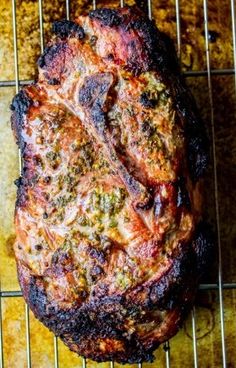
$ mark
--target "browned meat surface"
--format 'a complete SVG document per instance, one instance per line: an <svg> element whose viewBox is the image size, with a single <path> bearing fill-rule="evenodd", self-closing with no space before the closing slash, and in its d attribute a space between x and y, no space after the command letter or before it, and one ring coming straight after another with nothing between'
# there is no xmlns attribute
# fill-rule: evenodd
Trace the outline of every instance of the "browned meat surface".
<svg viewBox="0 0 236 368"><path fill-rule="evenodd" d="M169 40L135 7L115 10L100 9L78 18L75 22L65 21L53 23L54 37L39 60L39 81L25 88L12 100L12 126L23 157L22 175L18 182L18 195L15 218L17 237L15 248L19 278L25 299L36 316L75 352L98 361L113 359L120 362L137 362L152 359L152 352L160 344L176 333L184 317L192 305L198 281L207 263L212 245L208 230L201 217L200 178L206 166L207 158L206 149L207 141L193 101L179 76L175 53Z"/></svg>

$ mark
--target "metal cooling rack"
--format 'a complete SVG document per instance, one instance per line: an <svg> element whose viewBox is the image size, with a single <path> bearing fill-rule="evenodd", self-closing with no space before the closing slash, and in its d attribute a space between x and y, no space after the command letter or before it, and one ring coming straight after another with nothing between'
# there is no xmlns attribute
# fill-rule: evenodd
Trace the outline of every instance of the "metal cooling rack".
<svg viewBox="0 0 236 368"><path fill-rule="evenodd" d="M222 352L222 367L227 368L226 346L224 320L224 310L223 289L236 289L236 282L227 283L223 283L222 278L222 257L221 244L220 223L218 197L218 176L216 162L215 129L211 75L235 75L235 94L236 92L236 7L235 0L230 0L232 28L232 36L234 63L234 69L211 69L211 65L208 34L208 0L203 0L204 25L205 33L205 50L206 54L207 70L193 71L189 71L181 73L187 78L192 77L206 76L208 81L208 86L209 102L211 110L211 127L213 158L214 186L216 219L218 248L218 284L200 284L198 289L207 291L212 290L217 290L219 295L221 340ZM12 0L12 20L13 30L14 58L15 80L4 81L0 81L0 87L6 87L15 86L17 94L20 86L31 84L34 80L19 80L18 56L17 37L16 4L16 0ZM2 298L15 297L22 297L22 291L0 291L0 368L4 368L3 343L2 314ZM26 344L27 368L32 368L31 357L30 325L29 312L29 307L25 303ZM177 52L181 66L181 35L180 0L175 0L176 16ZM193 344L193 364L194 368L198 368L198 357L196 331L195 306L191 312L192 322ZM38 0L39 16L40 42L41 53L44 49L43 12L43 0ZM171 368L170 344L169 341L162 345L166 355L166 368ZM58 342L57 337L54 337L54 368L60 368L58 354ZM70 0L65 0L66 12L66 19L70 20ZM152 18L152 0L147 0L148 17ZM92 6L95 10L97 5L97 0L92 0ZM87 366L85 357L82 361L82 368L86 368ZM120 0L120 5L122 8L125 4L125 0ZM115 368L115 363L110 361L110 368ZM21 158L19 152L19 165L21 173ZM136 368L142 368L142 363L138 363Z"/></svg>

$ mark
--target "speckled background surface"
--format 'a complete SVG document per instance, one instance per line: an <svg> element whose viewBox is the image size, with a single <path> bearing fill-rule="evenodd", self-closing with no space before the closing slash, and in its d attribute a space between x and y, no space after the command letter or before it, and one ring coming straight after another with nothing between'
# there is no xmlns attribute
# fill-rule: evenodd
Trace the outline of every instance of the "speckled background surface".
<svg viewBox="0 0 236 368"><path fill-rule="evenodd" d="M221 243L223 260L223 282L236 282L236 200L236 98L233 75L212 76L212 82L216 146ZM9 105L15 92L15 87L1 87L0 92L0 278L2 290L19 290L12 247L14 240L14 231L13 220L15 196L15 187L13 182L18 176L18 154L12 135L9 120L10 116ZM199 368L217 368L222 366L219 301L218 291L200 291L196 303L196 324ZM202 0L181 0L180 4L182 45L181 50L182 67L184 71L199 70L206 70L203 12ZM17 8L17 26L20 79L33 79L36 75L36 61L40 53L40 38L37 0L16 0ZM22 298L2 298L4 368L27 368L26 350L25 308ZM212 69L224 69L233 68L233 58L230 5L230 1L208 0L210 40L211 64ZM0 81L14 80L14 59L11 0L0 0ZM32 368L50 368L54 366L53 335L30 314ZM192 321L190 316L179 333L170 341L171 351L171 367L184 368L193 367ZM228 367L236 368L236 350L235 346L236 336L236 291L224 290L226 344ZM153 16L159 28L176 40L176 23L175 2L170 0L153 0ZM211 138L211 113L209 100L207 76L201 77L189 77L187 81L195 97ZM50 38L51 21L65 17L65 0L43 0L44 28L45 41ZM215 228L214 187L212 164L206 177L205 194L205 214ZM69 351L63 344L59 342L59 368L73 368L82 367L82 359ZM73 0L70 7L71 18L92 8L92 1ZM156 359L153 364L143 364L144 368L153 367L165 367L165 352L161 346L155 353ZM205 277L204 282L217 282L217 255ZM119 1L97 0L98 6L117 6ZM99 364L89 361L87 367L92 368L98 367L109 368L109 363ZM135 2L129 1L129 5Z"/></svg>

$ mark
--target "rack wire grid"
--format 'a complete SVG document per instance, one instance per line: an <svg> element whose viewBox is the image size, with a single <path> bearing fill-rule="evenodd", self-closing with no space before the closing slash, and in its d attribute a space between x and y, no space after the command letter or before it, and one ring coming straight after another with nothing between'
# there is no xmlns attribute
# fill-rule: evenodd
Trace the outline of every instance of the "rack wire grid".
<svg viewBox="0 0 236 368"><path fill-rule="evenodd" d="M186 71L182 73L186 78L195 77L206 76L208 83L208 91L211 114L211 127L213 158L214 190L214 195L218 250L218 283L205 283L199 285L199 289L207 291L213 290L217 290L219 296L220 316L221 345L222 355L222 367L227 368L226 344L224 320L224 308L223 289L236 289L236 282L223 283L222 278L222 256L219 209L218 194L218 176L216 158L215 129L212 84L212 75L234 75L235 95L236 93L236 5L234 0L230 0L232 31L234 69L211 69L211 59L208 35L208 0L203 0L202 4L204 17L205 43L206 62L207 70L190 71ZM20 86L31 84L34 80L19 80L18 49L17 31L16 8L16 0L11 0L12 4L12 19L13 31L15 80L6 81L0 81L0 87L8 87L15 86L16 93L18 93ZM1 283L0 285L0 368L4 368L3 341L2 314L2 298L22 297L22 291L1 291ZM30 328L29 308L25 303L26 344L27 368L32 368L31 353ZM176 20L177 50L178 57L181 65L181 28L180 5L180 0L175 0ZM192 325L193 347L193 364L194 368L199 368L196 332L195 306L191 313ZM43 13L43 0L38 0L40 39L40 44L41 52L44 52L44 36ZM171 368L170 344L168 340L163 346L166 357L166 368ZM58 339L54 336L54 367L59 368L58 347ZM152 20L152 0L147 0L147 7L148 17ZM65 0L66 15L66 19L70 20L70 0ZM92 8L96 10L97 4L97 0L92 0ZM82 367L86 368L87 365L85 357L82 361ZM120 7L125 6L125 0L120 0ZM19 152L19 169L21 173L21 158ZM110 361L110 368L115 368L115 363ZM142 368L142 363L137 363L137 368Z"/></svg>

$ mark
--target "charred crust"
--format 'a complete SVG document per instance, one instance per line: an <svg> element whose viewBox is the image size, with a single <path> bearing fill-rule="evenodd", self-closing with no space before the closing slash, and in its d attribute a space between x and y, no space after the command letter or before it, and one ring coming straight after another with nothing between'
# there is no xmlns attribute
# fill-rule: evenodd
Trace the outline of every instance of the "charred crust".
<svg viewBox="0 0 236 368"><path fill-rule="evenodd" d="M74 270L74 265L73 260L70 253L71 252L65 251L61 248L58 248L54 253L52 257L51 264L51 269L52 273L56 276L59 276L65 274Z"/></svg>
<svg viewBox="0 0 236 368"><path fill-rule="evenodd" d="M84 84L80 89L78 98L79 102L82 106L90 106L92 105L101 99L108 91L112 83L112 74L110 73L97 73L93 75L90 75L92 76L86 78Z"/></svg>
<svg viewBox="0 0 236 368"><path fill-rule="evenodd" d="M21 131L24 124L24 118L27 113L28 112L30 107L33 106L34 102L33 101L29 96L26 91L22 89L18 94L14 97L10 106L11 111L13 112L11 121L12 123L12 128L15 132L16 134L17 140L20 140L21 135Z"/></svg>
<svg viewBox="0 0 236 368"><path fill-rule="evenodd" d="M61 52L64 53L67 47L68 46L64 43L62 42L57 44L56 44L46 47L43 54L40 56L37 62L38 66L43 69L44 69L50 66L57 55L59 55Z"/></svg>
<svg viewBox="0 0 236 368"><path fill-rule="evenodd" d="M177 249L178 253L175 257L174 253L171 257L173 260L170 270L159 279L159 281L150 288L149 299L149 307L152 308L156 307L160 310L168 310L176 308L186 302L190 305L193 300L198 280L206 270L206 268L213 256L214 244L214 238L213 233L209 225L202 220L197 226L192 244L183 246L183 249Z"/></svg>
<svg viewBox="0 0 236 368"><path fill-rule="evenodd" d="M175 184L177 194L176 203L177 208L181 207L185 207L190 210L191 205L188 191L187 190L185 181L184 177L181 176Z"/></svg>
<svg viewBox="0 0 236 368"><path fill-rule="evenodd" d="M134 363L153 360L152 352L158 345L158 341L153 341L146 346L143 345L136 333L126 329L124 322L128 317L144 322L151 311L169 311L175 308L180 311L180 318L174 329L177 329L192 305L198 280L207 264L213 248L212 234L209 228L205 223L201 222L197 227L193 243L180 245L171 256L171 268L156 282L147 288L147 299L144 305L136 305L133 301L121 296L106 296L101 298L97 297L91 298L89 302L79 305L71 305L70 309L61 309L54 302L48 299L42 278L30 277L28 289L25 295L31 308L37 317L42 322L68 345L72 350L76 349L77 354L83 354L88 358L98 361L114 360L121 363ZM100 351L98 342L106 339L120 343L124 348L109 352ZM93 268L94 277L99 276L102 270ZM58 261L64 265L68 262L66 257ZM147 314L143 317L143 307Z"/></svg>
<svg viewBox="0 0 236 368"><path fill-rule="evenodd" d="M204 132L198 129L192 129L187 137L187 144L188 160L188 164L190 172L191 177L195 182L204 175L208 166L209 158L208 147L209 147L208 143L208 139L206 137Z"/></svg>
<svg viewBox="0 0 236 368"><path fill-rule="evenodd" d="M145 71L153 70L164 71L168 69L175 72L179 69L177 58L173 43L167 36L158 30L154 22L150 20L136 7L127 7L124 12L112 9L98 9L90 12L90 18L98 20L102 25L112 27L120 27L125 32L133 31L139 35L140 41L138 38L131 40L127 46L129 50L129 56L125 68L136 76ZM142 57L139 56L141 50Z"/></svg>
<svg viewBox="0 0 236 368"><path fill-rule="evenodd" d="M102 25L112 27L120 25L122 21L122 17L119 14L119 12L113 9L105 8L101 8L103 9L98 9L94 10L89 13L89 17L92 19L95 19L99 21Z"/></svg>
<svg viewBox="0 0 236 368"><path fill-rule="evenodd" d="M29 107L33 105L33 101L27 94L25 90L20 90L20 92L14 97L10 106L10 109L15 112L16 116L18 121L22 120L23 116L28 112Z"/></svg>
<svg viewBox="0 0 236 368"><path fill-rule="evenodd" d="M48 84L51 85L59 85L60 83L60 81L56 78L52 78L48 80Z"/></svg>
<svg viewBox="0 0 236 368"><path fill-rule="evenodd" d="M15 181L15 185L17 186L17 190L16 203L15 208L23 208L26 204L29 198L27 193L27 189L30 185L30 180L31 179L27 178L27 168L24 166L22 170L22 176Z"/></svg>
<svg viewBox="0 0 236 368"><path fill-rule="evenodd" d="M199 275L203 274L207 271L207 267L208 265L213 263L212 261L214 258L214 251L216 242L214 233L213 232L211 227L207 222L203 221L201 221L198 225L196 229L195 236L193 242L193 247L196 253L197 257L197 270Z"/></svg>
<svg viewBox="0 0 236 368"><path fill-rule="evenodd" d="M23 184L23 180L22 177L17 178L14 182L14 183L17 187L18 188Z"/></svg>
<svg viewBox="0 0 236 368"><path fill-rule="evenodd" d="M42 55L40 55L39 60L38 58L37 64L40 68L44 68L46 65L46 57L47 53L50 49L50 47L46 47Z"/></svg>
<svg viewBox="0 0 236 368"><path fill-rule="evenodd" d="M136 204L136 208L140 210L144 210L145 211L150 209L153 205L154 201L153 202L153 197L148 193L147 197L145 198L143 202L139 202Z"/></svg>
<svg viewBox="0 0 236 368"><path fill-rule="evenodd" d="M126 28L127 32L131 29L139 33L142 39L143 51L144 55L147 55L144 59L143 65L136 65L140 70L138 71L141 72L155 70L162 72L169 70L175 72L179 70L176 52L172 40L168 36L163 33L159 31L154 22L150 20L145 16L143 16L138 13L138 17L137 17L130 21ZM133 59L129 60L131 71L135 69L135 57Z"/></svg>
<svg viewBox="0 0 236 368"><path fill-rule="evenodd" d="M192 248L188 246L186 250L178 250L179 254L173 259L172 265L169 271L160 278L158 282L151 287L149 297L149 305L151 308L156 307L160 310L170 310L177 307L181 306L184 302L191 302L195 293L194 284L196 288L196 281L194 281L196 277L197 258Z"/></svg>
<svg viewBox="0 0 236 368"><path fill-rule="evenodd" d="M148 108L154 108L156 106L157 102L157 100L156 99L152 99L150 95L151 94L147 92L143 92L140 97L140 103L141 103L143 107Z"/></svg>
<svg viewBox="0 0 236 368"><path fill-rule="evenodd" d="M89 254L91 258L96 259L100 264L104 264L105 262L105 257L106 259L105 253L101 250L96 248L90 247L88 251Z"/></svg>
<svg viewBox="0 0 236 368"><path fill-rule="evenodd" d="M91 110L91 114L92 120L94 123L97 129L101 132L103 132L105 128L106 124L106 115L103 110L101 104L98 102L96 102Z"/></svg>
<svg viewBox="0 0 236 368"><path fill-rule="evenodd" d="M141 126L141 130L146 138L150 138L155 132L155 128L150 124L150 120L147 119L147 120L142 121Z"/></svg>
<svg viewBox="0 0 236 368"><path fill-rule="evenodd" d="M44 179L44 183L49 184L50 183L52 179L51 176L48 176L44 177L43 181Z"/></svg>
<svg viewBox="0 0 236 368"><path fill-rule="evenodd" d="M175 99L175 104L180 117L184 122L184 127L186 138L187 158L190 175L193 181L195 182L203 176L208 166L209 158L209 142L207 137L205 128L198 111L194 100L191 94L187 89L183 80L179 78L179 79L175 81L175 85L173 94Z"/></svg>
<svg viewBox="0 0 236 368"><path fill-rule="evenodd" d="M114 55L111 53L110 52L107 56L107 60L112 61L114 61Z"/></svg>
<svg viewBox="0 0 236 368"><path fill-rule="evenodd" d="M44 53L39 57L38 61L38 65L42 70L45 80L51 85L55 86L60 85L61 78L66 69L65 68L65 64L67 57L71 57L71 50L65 40L61 40L57 43L49 46L45 48Z"/></svg>
<svg viewBox="0 0 236 368"><path fill-rule="evenodd" d="M27 197L25 193L24 182L22 181L21 180L20 185L17 189L17 194L16 203L15 207L18 208L23 207L25 204L27 200Z"/></svg>
<svg viewBox="0 0 236 368"><path fill-rule="evenodd" d="M113 82L113 77L111 73L98 73L86 78L84 83L79 92L78 100L81 106L86 107L90 110L91 117L93 121L96 128L97 129L102 132L104 130L106 122L106 115L104 111L106 108L106 97Z"/></svg>
<svg viewBox="0 0 236 368"><path fill-rule="evenodd" d="M24 144L21 138L21 132L24 125L24 118L27 113L29 109L34 103L25 90L20 90L20 92L14 97L10 106L11 111L13 112L11 118L12 128L16 135L17 142L23 152L24 149Z"/></svg>
<svg viewBox="0 0 236 368"><path fill-rule="evenodd" d="M98 277L102 275L104 272L102 268L98 265L94 265L91 269L90 272L90 276L92 280L92 282L97 281Z"/></svg>
<svg viewBox="0 0 236 368"><path fill-rule="evenodd" d="M16 206L14 207L19 208L20 208L24 207L28 199L28 197L26 194L25 196L24 187L22 186L18 188L17 193Z"/></svg>
<svg viewBox="0 0 236 368"><path fill-rule="evenodd" d="M45 293L42 289L42 288L38 286L38 282L36 277L32 276L30 276L29 287L28 295L27 297L30 307L40 320L42 320L47 315L48 301L47 297Z"/></svg>
<svg viewBox="0 0 236 368"><path fill-rule="evenodd" d="M84 84L79 91L79 93L78 100L82 107L83 106L90 106L92 103L94 99L93 97L94 95L94 91L95 87L96 89L98 88L98 84L95 80L95 78L91 78L91 77L86 79Z"/></svg>
<svg viewBox="0 0 236 368"><path fill-rule="evenodd" d="M85 33L83 28L74 22L69 20L63 20L61 21L55 21L53 24L52 28L52 32L57 36L61 38L74 37L75 37L81 40L85 37Z"/></svg>
<svg viewBox="0 0 236 368"><path fill-rule="evenodd" d="M59 337L74 351L74 344L78 345L78 354L85 352L86 357L97 361L115 360L121 363L134 363L144 361L153 361L152 349L145 348L134 332L129 332L125 329L124 322L124 318L128 316L133 306L126 306L122 297L105 297L102 302L95 301L80 307L73 307L67 310L58 308L49 301L42 285L42 280L32 276L30 276L27 299L30 306L37 318ZM109 339L119 341L125 348L115 352L103 352L98 349L97 341L100 339ZM136 314L140 312L137 308Z"/></svg>
<svg viewBox="0 0 236 368"><path fill-rule="evenodd" d="M146 14L148 13L148 2L145 0L136 0L136 3L139 8Z"/></svg>

